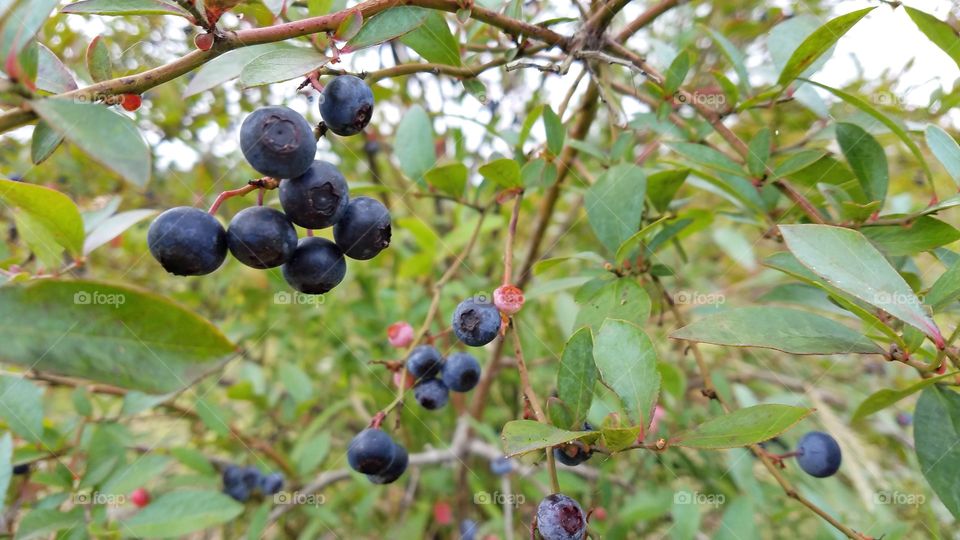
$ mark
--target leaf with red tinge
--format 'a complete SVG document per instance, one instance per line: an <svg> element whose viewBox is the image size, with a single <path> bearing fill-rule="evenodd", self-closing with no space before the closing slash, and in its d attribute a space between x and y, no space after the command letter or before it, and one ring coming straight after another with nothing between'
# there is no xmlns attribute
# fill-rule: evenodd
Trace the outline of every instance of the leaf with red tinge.
<svg viewBox="0 0 960 540"><path fill-rule="evenodd" d="M338 26L334 34L334 38L341 41L347 41L351 39L359 33L363 24L363 20L362 13L357 8L348 13Z"/></svg>
<svg viewBox="0 0 960 540"><path fill-rule="evenodd" d="M42 44L38 44L38 67L36 84L38 89L55 94L63 93L77 89L78 87L74 78L70 71L56 55L48 48Z"/></svg>
<svg viewBox="0 0 960 540"><path fill-rule="evenodd" d="M91 77L96 82L101 82L112 78L112 63L110 59L109 51L101 36L96 36L89 44L86 51L86 64Z"/></svg>

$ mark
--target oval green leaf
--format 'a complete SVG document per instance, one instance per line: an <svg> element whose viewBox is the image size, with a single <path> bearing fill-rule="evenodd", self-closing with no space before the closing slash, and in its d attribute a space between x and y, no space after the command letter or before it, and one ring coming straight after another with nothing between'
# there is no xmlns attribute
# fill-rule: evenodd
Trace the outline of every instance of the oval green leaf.
<svg viewBox="0 0 960 540"><path fill-rule="evenodd" d="M240 75L240 81L243 86L249 88L288 80L304 76L328 63L331 59L313 49L301 48L286 48L278 50L270 51L255 58L242 68Z"/></svg>
<svg viewBox="0 0 960 540"><path fill-rule="evenodd" d="M506 455L513 456L524 454L537 450L551 447L577 439L587 435L591 435L596 432L578 431L577 432L560 429L550 425L530 420L516 420L505 423L501 436Z"/></svg>
<svg viewBox="0 0 960 540"><path fill-rule="evenodd" d="M778 77L778 85L785 86L791 82L799 76L822 55L826 52L848 31L867 14L875 8L870 7L839 16L831 20L816 30L803 41L792 54Z"/></svg>
<svg viewBox="0 0 960 540"><path fill-rule="evenodd" d="M173 15L188 18L192 18L186 11L179 7L159 0L86 0L72 3L61 9L61 13L70 14L116 16L141 15Z"/></svg>
<svg viewBox="0 0 960 540"><path fill-rule="evenodd" d="M378 14L366 22L355 36L345 45L344 52L357 50L389 41L400 37L414 30L423 24L430 12L430 9L414 6L396 6Z"/></svg>
<svg viewBox="0 0 960 540"><path fill-rule="evenodd" d="M701 449L721 449L746 446L768 440L784 432L812 413L813 409L777 404L763 404L736 410L723 416L712 419L689 431L682 433L671 439L671 445Z"/></svg>
<svg viewBox="0 0 960 540"><path fill-rule="evenodd" d="M244 506L218 491L183 490L165 494L129 518L122 521L122 529L126 535L144 538L168 538L176 536L182 537L191 533L228 522L242 513Z"/></svg>
<svg viewBox="0 0 960 540"><path fill-rule="evenodd" d="M960 519L960 484L956 480L956 471L960 469L960 396L954 391L938 386L934 386L923 391L917 403L914 415L914 445L921 471L934 491L956 519Z"/></svg>
<svg viewBox="0 0 960 540"><path fill-rule="evenodd" d="M42 229L38 234L43 234L74 255L81 255L84 239L84 231L82 219L79 210L69 197L52 189L28 183L0 179L0 200L29 216L29 225Z"/></svg>
<svg viewBox="0 0 960 540"><path fill-rule="evenodd" d="M638 326L622 320L607 319L602 325L596 337L593 350L595 363L604 384L615 392L620 398L628 417L633 421L633 425L645 426L649 424L660 387L660 377L657 367L656 352L650 339Z"/></svg>

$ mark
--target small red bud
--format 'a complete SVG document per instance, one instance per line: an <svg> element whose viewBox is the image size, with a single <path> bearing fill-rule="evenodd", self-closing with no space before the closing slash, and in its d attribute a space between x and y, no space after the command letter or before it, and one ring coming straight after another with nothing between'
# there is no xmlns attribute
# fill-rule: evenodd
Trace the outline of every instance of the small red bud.
<svg viewBox="0 0 960 540"><path fill-rule="evenodd" d="M606 510L602 507L598 507L593 510L591 515L594 519L598 521L602 521L606 520L607 516Z"/></svg>
<svg viewBox="0 0 960 540"><path fill-rule="evenodd" d="M495 290L493 294L494 304L504 315L511 316L517 313L523 306L525 299L522 290L512 285L503 285Z"/></svg>
<svg viewBox="0 0 960 540"><path fill-rule="evenodd" d="M151 498L149 492L144 488L138 488L132 492L130 496L131 501L136 507L142 508L149 504Z"/></svg>
<svg viewBox="0 0 960 540"><path fill-rule="evenodd" d="M412 342L414 338L414 330L412 326L405 321L402 321L391 324L387 329L388 339L391 345L398 348L404 348L409 346Z"/></svg>
<svg viewBox="0 0 960 540"><path fill-rule="evenodd" d="M452 521L452 511L449 503L441 501L437 501L434 505L433 509L434 519L439 525L449 525Z"/></svg>
<svg viewBox="0 0 960 540"><path fill-rule="evenodd" d="M121 104L122 108L129 112L133 112L137 110L141 107L142 103L142 97L137 94L124 94L122 97Z"/></svg>
<svg viewBox="0 0 960 540"><path fill-rule="evenodd" d="M209 33L204 33L202 34L197 34L194 39L195 46L202 51L206 51L210 50L213 46L215 39L213 34Z"/></svg>

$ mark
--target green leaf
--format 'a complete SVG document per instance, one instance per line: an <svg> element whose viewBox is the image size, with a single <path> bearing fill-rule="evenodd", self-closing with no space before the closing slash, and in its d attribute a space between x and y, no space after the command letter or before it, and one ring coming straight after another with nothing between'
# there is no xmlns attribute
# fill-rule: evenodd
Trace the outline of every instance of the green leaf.
<svg viewBox="0 0 960 540"><path fill-rule="evenodd" d="M891 315L924 332L940 347L944 342L940 329L924 310L922 305L906 282L893 268L883 256L860 232L850 229L825 225L780 225L779 228L789 249L801 263L833 286L873 306L884 310Z"/></svg>
<svg viewBox="0 0 960 540"><path fill-rule="evenodd" d="M84 510L83 506L76 506L68 512L47 508L35 508L24 515L17 528L15 540L30 540L46 538L50 538L51 534L64 529L72 529L78 527L83 527L85 523Z"/></svg>
<svg viewBox="0 0 960 540"><path fill-rule="evenodd" d="M455 197L462 197L467 184L468 174L468 169L463 163L457 162L438 166L431 169L424 174L424 178L428 185L432 186L443 192Z"/></svg>
<svg viewBox="0 0 960 540"><path fill-rule="evenodd" d="M930 289L924 297L924 302L936 312L957 300L960 296L960 260L950 266L934 283Z"/></svg>
<svg viewBox="0 0 960 540"><path fill-rule="evenodd" d="M933 124L929 124L925 131L925 136L927 144L936 158L939 160L955 183L960 187L960 145L947 133L941 128Z"/></svg>
<svg viewBox="0 0 960 540"><path fill-rule="evenodd" d="M0 179L0 200L16 209L15 215L29 216L28 222L32 230L22 230L21 233L30 234L34 232L50 238L58 245L66 249L73 255L81 255L84 238L84 232L82 220L78 208L66 195L52 189L27 183Z"/></svg>
<svg viewBox="0 0 960 540"><path fill-rule="evenodd" d="M899 401L936 383L941 381L946 378L956 376L959 372L953 372L923 380L905 388L899 389L883 389L876 392L867 397L857 408L852 417L853 421L860 420L894 404Z"/></svg>
<svg viewBox="0 0 960 540"><path fill-rule="evenodd" d="M24 439L34 442L40 442L43 431L43 412L42 392L38 387L26 379L14 376L0 376L0 415L12 431Z"/></svg>
<svg viewBox="0 0 960 540"><path fill-rule="evenodd" d="M511 457L554 446L568 442L593 433L585 431L570 431L561 429L531 420L515 420L508 422L504 425L501 437L504 445L506 455Z"/></svg>
<svg viewBox="0 0 960 540"><path fill-rule="evenodd" d="M949 55L958 66L960 66L960 37L955 29L948 24L925 12L906 6L904 6L909 16L920 30L936 45ZM958 513L954 511L955 516Z"/></svg>
<svg viewBox="0 0 960 540"><path fill-rule="evenodd" d="M864 191L871 201L885 201L889 180L889 173L886 155L883 148L874 137L855 124L841 123L836 123L836 130L837 140L846 158Z"/></svg>
<svg viewBox="0 0 960 540"><path fill-rule="evenodd" d="M186 11L179 7L159 0L86 0L72 3L61 9L61 13L70 14L117 16L140 15L172 15L181 16L189 19L193 18Z"/></svg>
<svg viewBox="0 0 960 540"><path fill-rule="evenodd" d="M29 0L20 2L6 17L7 22L0 31L0 62L5 61L11 53L18 54L27 44L31 42L47 20L54 9L60 2L60 0Z"/></svg>
<svg viewBox="0 0 960 540"><path fill-rule="evenodd" d="M883 354L884 350L868 338L832 320L807 312L784 308L768 307L747 307L725 310L700 319L671 333L670 338L728 346L769 348L792 354Z"/></svg>
<svg viewBox="0 0 960 540"><path fill-rule="evenodd" d="M619 278L607 283L581 307L576 320L576 327L589 326L594 330L599 330L605 319L619 319L628 321L642 327L649 317L651 309L651 301L647 292L635 281L629 278Z"/></svg>
<svg viewBox="0 0 960 540"><path fill-rule="evenodd" d="M13 442L10 432L5 432L0 437L0 493L6 494L12 477ZM0 513L4 510L5 497L0 497Z"/></svg>
<svg viewBox="0 0 960 540"><path fill-rule="evenodd" d="M690 173L690 169L683 168L680 169L660 171L649 175L647 179L647 194L654 208L661 212L666 212L670 203Z"/></svg>
<svg viewBox="0 0 960 540"><path fill-rule="evenodd" d="M68 69L58 57L48 48L42 44L38 43L38 71L36 79L36 85L38 89L56 94L63 93L77 89L78 87L74 78Z"/></svg>
<svg viewBox="0 0 960 540"><path fill-rule="evenodd" d="M821 150L803 150L788 155L779 163L773 169L773 177L771 180L793 175L796 172L806 169L826 156L825 152Z"/></svg>
<svg viewBox="0 0 960 540"><path fill-rule="evenodd" d="M113 473L101 487L101 491L105 493L118 494L130 493L137 488L141 487L162 474L169 467L172 462L170 458L162 455L146 454L133 461L128 465L122 466Z"/></svg>
<svg viewBox="0 0 960 540"><path fill-rule="evenodd" d="M522 186L519 162L509 158L501 158L482 165L478 171L484 178L492 182L501 188L508 189Z"/></svg>
<svg viewBox="0 0 960 540"><path fill-rule="evenodd" d="M341 41L348 41L357 35L362 27L363 23L363 19L362 12L358 9L352 10L342 19L334 33L334 38Z"/></svg>
<svg viewBox="0 0 960 540"><path fill-rule="evenodd" d="M146 538L168 538L176 536L185 536L191 533L228 522L241 514L245 507L226 495L216 491L185 490L171 492L163 495L129 518L120 522L125 535Z"/></svg>
<svg viewBox="0 0 960 540"><path fill-rule="evenodd" d="M414 105L406 112L398 125L394 142L394 150L400 163L401 170L411 179L419 181L423 175L436 164L436 152L434 142L434 134L431 120L425 109L419 105Z"/></svg>
<svg viewBox="0 0 960 540"><path fill-rule="evenodd" d="M744 175L744 170L740 165L724 154L712 148L702 144L681 142L672 142L667 145L677 152L695 163L714 170L731 173L737 175Z"/></svg>
<svg viewBox="0 0 960 540"><path fill-rule="evenodd" d="M571 415L570 422L566 427L575 430L579 430L588 413L592 402L595 383L597 379L597 372L593 356L593 338L589 328L582 328L571 336L564 347L557 376L557 396L569 407Z"/></svg>
<svg viewBox="0 0 960 540"><path fill-rule="evenodd" d="M749 143L749 153L747 157L747 164L750 174L756 177L762 177L766 169L766 164L770 157L771 133L769 128L761 128Z"/></svg>
<svg viewBox="0 0 960 540"><path fill-rule="evenodd" d="M813 409L776 404L761 404L737 410L706 422L689 431L680 434L671 440L671 445L701 449L721 449L746 446L768 440L781 434L812 413Z"/></svg>
<svg viewBox="0 0 960 540"><path fill-rule="evenodd" d="M678 91L690 69L690 56L687 50L683 49L673 60L665 73L664 84L664 96L667 97L671 96Z"/></svg>
<svg viewBox="0 0 960 540"><path fill-rule="evenodd" d="M598 238L611 252L615 252L620 245L640 229L642 221L643 207L646 189L646 178L642 168L633 164L621 164L613 167L598 178L594 185L589 188L585 195L584 202L591 227Z"/></svg>
<svg viewBox="0 0 960 540"><path fill-rule="evenodd" d="M183 94L184 98L192 96L217 87L239 76L246 65L255 59L269 52L279 50L290 50L294 47L281 43L272 43L240 48L226 53L206 63L198 69L189 82Z"/></svg>
<svg viewBox="0 0 960 540"><path fill-rule="evenodd" d="M55 131L44 121L40 121L35 126L32 138L31 149L31 161L36 165L41 163L47 159L60 145L64 138L62 134Z"/></svg>
<svg viewBox="0 0 960 540"><path fill-rule="evenodd" d="M749 74L745 65L745 58L743 53L728 39L723 35L711 28L705 25L699 24L698 27L710 36L715 43L719 46L724 56L729 60L737 74L739 87L745 91L749 91Z"/></svg>
<svg viewBox="0 0 960 540"><path fill-rule="evenodd" d="M95 227L89 234L84 242L83 253L87 255L99 247L109 242L137 223L156 214L158 211L147 209L139 209L124 212L111 216Z"/></svg>
<svg viewBox="0 0 960 540"><path fill-rule="evenodd" d="M34 111L55 130L95 160L112 170L138 187L144 187L150 178L151 168L151 154L133 121L124 115L118 114L99 104L83 104L61 99L50 98L30 102Z"/></svg>
<svg viewBox="0 0 960 540"><path fill-rule="evenodd" d="M646 426L650 424L660 385L660 376L656 365L657 361L652 342L640 328L627 321L608 319L603 324L597 334L594 345L594 360L604 384L613 390L620 398L628 417L634 421L634 425Z"/></svg>
<svg viewBox="0 0 960 540"><path fill-rule="evenodd" d="M868 13L875 8L870 7L839 16L831 20L819 28L807 37L792 54L779 75L777 84L784 87L798 77L822 55L828 51L840 38Z"/></svg>
<svg viewBox="0 0 960 540"><path fill-rule="evenodd" d="M804 79L804 81L824 89L832 93L846 102L858 108L880 122L898 137L908 148L920 164L925 174L928 179L932 178L932 173L920 149L905 130L897 123L866 101L852 94L809 80Z"/></svg>
<svg viewBox="0 0 960 540"><path fill-rule="evenodd" d="M460 51L460 46L447 25L445 17L439 12L431 10L419 27L401 37L400 41L418 53L428 62L446 64L456 66L461 66Z"/></svg>
<svg viewBox="0 0 960 540"><path fill-rule="evenodd" d="M244 66L240 74L240 84L247 88L284 81L304 76L327 64L331 59L311 48L283 48L285 49L271 51L257 57Z"/></svg>
<svg viewBox="0 0 960 540"><path fill-rule="evenodd" d="M862 227L861 232L883 252L889 256L897 256L912 255L922 252L932 250L960 239L960 231L948 224L929 216L923 216L914 221L908 226L890 225Z"/></svg>
<svg viewBox="0 0 960 540"><path fill-rule="evenodd" d="M649 223L635 233L618 247L615 257L617 265L621 265L630 257L634 255L644 241L665 222L671 219L670 215L665 215L654 221Z"/></svg>
<svg viewBox="0 0 960 540"><path fill-rule="evenodd" d="M87 379L150 393L164 393L182 389L200 377L220 366L235 353L235 348L212 324L186 309L152 293L96 282L43 280L0 288L0 342L4 343L0 359L34 369Z"/></svg>
<svg viewBox="0 0 960 540"><path fill-rule="evenodd" d="M113 68L109 51L101 36L103 35L97 35L89 44L86 50L86 64L90 75L94 82L101 82L113 78Z"/></svg>
<svg viewBox="0 0 960 540"><path fill-rule="evenodd" d="M561 119L553 110L550 106L545 106L542 113L547 140L547 148L549 152L555 156L560 154L564 146L565 130Z"/></svg>
<svg viewBox="0 0 960 540"><path fill-rule="evenodd" d="M956 480L956 472L960 467L960 395L953 391L939 386L934 386L923 391L918 401L914 415L914 445L921 471L933 490L955 518L960 519L960 485Z"/></svg>
<svg viewBox="0 0 960 540"><path fill-rule="evenodd" d="M611 452L618 452L636 443L639 435L644 427L638 425L630 427L605 427L600 431L605 445Z"/></svg>
<svg viewBox="0 0 960 540"><path fill-rule="evenodd" d="M367 21L356 35L346 44L344 52L357 50L389 41L402 36L416 29L422 25L430 13L429 9L413 6L397 6L382 12Z"/></svg>

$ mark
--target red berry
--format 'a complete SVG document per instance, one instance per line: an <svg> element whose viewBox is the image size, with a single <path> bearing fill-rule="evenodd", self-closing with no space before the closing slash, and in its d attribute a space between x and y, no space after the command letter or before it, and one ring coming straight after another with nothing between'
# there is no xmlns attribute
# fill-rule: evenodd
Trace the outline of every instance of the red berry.
<svg viewBox="0 0 960 540"><path fill-rule="evenodd" d="M602 507L596 507L591 514L592 518L598 521L603 521L607 518L607 514L606 510Z"/></svg>
<svg viewBox="0 0 960 540"><path fill-rule="evenodd" d="M213 34L209 33L204 33L202 34L197 34L194 39L195 46L202 51L207 51L211 49L214 43L215 39Z"/></svg>
<svg viewBox="0 0 960 540"><path fill-rule="evenodd" d="M151 498L149 492L144 488L138 488L132 492L130 498L132 503L137 507L142 508L149 504Z"/></svg>
<svg viewBox="0 0 960 540"><path fill-rule="evenodd" d="M433 508L434 520L440 525L449 525L452 521L452 511L450 505L446 502L440 501L435 503Z"/></svg>
<svg viewBox="0 0 960 540"><path fill-rule="evenodd" d="M124 94L122 97L121 105L126 111L133 112L139 109L142 103L142 97L137 94Z"/></svg>
<svg viewBox="0 0 960 540"><path fill-rule="evenodd" d="M414 329L410 324L404 321L400 321L392 324L387 328L388 338L391 345L398 348L404 348L409 346L412 342L414 338Z"/></svg>
<svg viewBox="0 0 960 540"><path fill-rule="evenodd" d="M495 290L493 294L494 304L500 312L507 316L511 316L518 312L523 306L525 299L522 290L512 285L503 285Z"/></svg>
<svg viewBox="0 0 960 540"><path fill-rule="evenodd" d="M406 374L404 389L409 389L414 386L415 380L413 376L408 371ZM396 371L393 375L393 381L395 386L399 387L401 384L401 371Z"/></svg>

